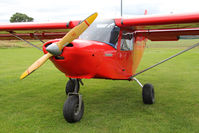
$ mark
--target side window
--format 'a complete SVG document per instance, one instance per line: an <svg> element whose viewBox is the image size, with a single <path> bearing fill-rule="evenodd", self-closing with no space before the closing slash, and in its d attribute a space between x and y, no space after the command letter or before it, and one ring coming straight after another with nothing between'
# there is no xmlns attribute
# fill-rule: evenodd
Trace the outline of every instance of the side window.
<svg viewBox="0 0 199 133"><path fill-rule="evenodd" d="M121 49L122 51L126 51L133 50L133 44L134 40L132 39L134 39L133 34L132 32L124 32L122 33L121 44Z"/></svg>

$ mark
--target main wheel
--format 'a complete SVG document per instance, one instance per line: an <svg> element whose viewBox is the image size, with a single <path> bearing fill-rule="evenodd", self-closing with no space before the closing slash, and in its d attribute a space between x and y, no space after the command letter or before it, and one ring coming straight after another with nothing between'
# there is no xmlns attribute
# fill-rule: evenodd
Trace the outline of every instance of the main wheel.
<svg viewBox="0 0 199 133"><path fill-rule="evenodd" d="M80 121L83 115L84 111L84 106L83 99L81 103L81 107L79 110L79 100L78 96L74 95L71 95L71 97L70 95L64 104L63 109L63 113L65 120L69 122L70 123L72 123Z"/></svg>
<svg viewBox="0 0 199 133"><path fill-rule="evenodd" d="M154 87L150 84L145 84L142 89L142 96L144 104L153 104L155 101Z"/></svg>
<svg viewBox="0 0 199 133"><path fill-rule="evenodd" d="M65 90L67 96L69 92L74 92L76 84L77 86L77 92L78 94L79 90L80 87L78 79L71 79L67 82Z"/></svg>

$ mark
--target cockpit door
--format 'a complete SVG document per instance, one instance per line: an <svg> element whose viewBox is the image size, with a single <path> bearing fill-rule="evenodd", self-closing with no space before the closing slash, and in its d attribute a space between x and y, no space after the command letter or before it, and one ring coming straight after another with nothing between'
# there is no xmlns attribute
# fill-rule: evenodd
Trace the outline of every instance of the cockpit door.
<svg viewBox="0 0 199 133"><path fill-rule="evenodd" d="M121 71L122 71L127 74L130 75L132 74L132 70L133 58L133 49L134 39L133 32L121 31L120 32L117 48L117 54L118 62L119 62L121 67Z"/></svg>

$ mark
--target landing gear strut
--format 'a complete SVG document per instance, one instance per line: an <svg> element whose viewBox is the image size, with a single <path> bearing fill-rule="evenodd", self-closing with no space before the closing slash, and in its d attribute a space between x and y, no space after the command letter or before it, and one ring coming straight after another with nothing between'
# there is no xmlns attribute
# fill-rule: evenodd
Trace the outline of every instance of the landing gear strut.
<svg viewBox="0 0 199 133"><path fill-rule="evenodd" d="M65 90L67 96L69 92L74 92L74 91L78 93L80 88L79 79L71 79L70 77L70 81L69 79L66 85L66 86ZM76 89L76 90L75 91L75 89Z"/></svg>
<svg viewBox="0 0 199 133"><path fill-rule="evenodd" d="M84 111L84 103L82 97L83 96L78 93L79 91L80 86L79 81L82 85L82 83L80 79L71 79L67 82L66 87L66 91L65 89L67 96L68 94L68 97L64 104L63 109L63 113L65 120L71 123L77 122L80 121L83 115Z"/></svg>
<svg viewBox="0 0 199 133"><path fill-rule="evenodd" d="M133 79L142 87L142 95L143 103L146 104L153 104L155 101L155 96L154 89L153 85L148 83L143 86L139 81L139 80L134 77Z"/></svg>

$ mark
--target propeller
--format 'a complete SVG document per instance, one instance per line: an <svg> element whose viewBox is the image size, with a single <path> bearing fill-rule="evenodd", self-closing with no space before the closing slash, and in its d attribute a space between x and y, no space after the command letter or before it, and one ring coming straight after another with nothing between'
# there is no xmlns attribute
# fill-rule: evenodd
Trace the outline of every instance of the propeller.
<svg viewBox="0 0 199 133"><path fill-rule="evenodd" d="M58 55L57 54L53 54L53 53L57 53L61 54L61 52L64 46L65 46L71 42L75 39L79 37L89 26L96 18L98 14L96 13L95 13L91 15L83 21L78 25L69 31L60 41L53 45L52 44L48 47L51 47L49 48L49 52L48 53L44 55L32 64L20 77L20 79L23 79L29 75L45 63L48 59L54 55ZM52 48L54 51L55 52L50 52L51 50Z"/></svg>

